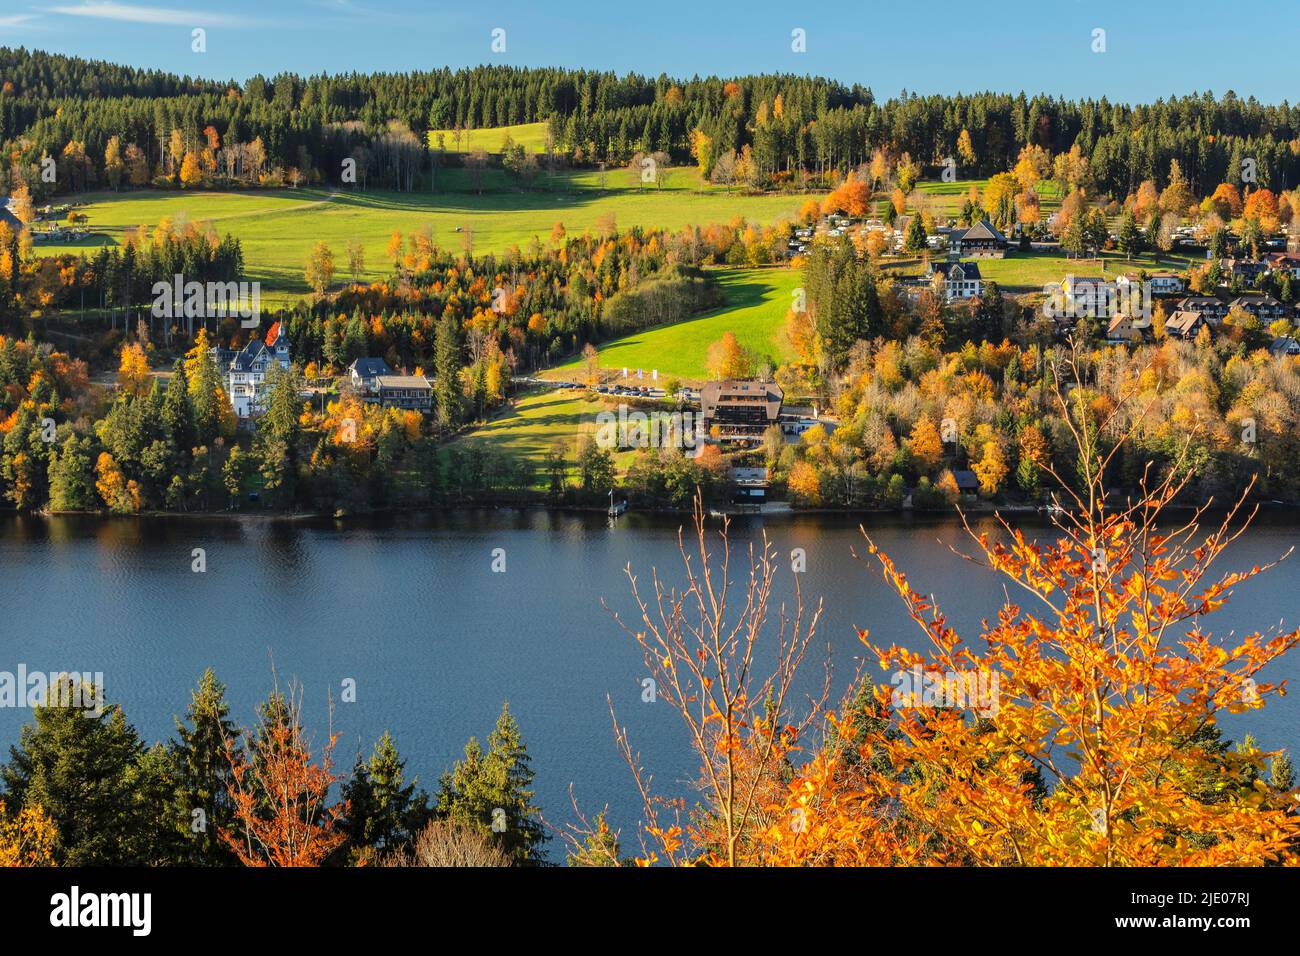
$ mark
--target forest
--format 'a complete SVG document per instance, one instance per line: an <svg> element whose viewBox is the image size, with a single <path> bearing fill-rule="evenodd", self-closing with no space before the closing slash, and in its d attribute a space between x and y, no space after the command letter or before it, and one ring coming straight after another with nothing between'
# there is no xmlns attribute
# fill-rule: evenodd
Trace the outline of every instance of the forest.
<svg viewBox="0 0 1300 956"><path fill-rule="evenodd" d="M1199 193L1241 175L1243 159L1253 161L1259 185L1282 191L1300 184L1300 107L1201 92L1145 104L1078 101L1022 92L878 97L871 90L822 78L779 75L678 79L551 68L477 67L470 69L375 74L254 76L242 84L185 78L77 58L0 48L0 142L12 160L0 175L23 177L40 197L92 188L214 182L240 185L339 182L345 159L355 158L371 184L394 189L429 188L438 165L464 161L426 133L546 121L549 154L575 164L626 163L637 154L664 153L677 162L697 162L707 175L724 156L751 163L761 188L782 188L866 163L879 148L932 168L952 159L963 178L985 177L1013 167L1023 146L1037 146L1055 155L1076 148L1089 161L1101 192L1122 197L1149 179L1163 189L1173 160ZM47 157L58 166L53 182L39 174Z"/></svg>

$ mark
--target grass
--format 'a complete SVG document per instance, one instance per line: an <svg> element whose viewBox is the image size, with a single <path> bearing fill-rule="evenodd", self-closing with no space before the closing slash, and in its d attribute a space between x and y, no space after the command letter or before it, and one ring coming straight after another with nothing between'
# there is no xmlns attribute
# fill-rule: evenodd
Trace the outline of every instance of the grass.
<svg viewBox="0 0 1300 956"><path fill-rule="evenodd" d="M557 448L569 462L568 475L573 481L579 477L574 463L579 436L585 431L596 431L596 414L609 408L600 401L589 398L586 392L534 389L520 396L500 416L452 443L451 447L481 443L494 453L500 453L514 459L525 458L534 463L536 474L535 488L544 489L549 486L549 477L544 468L547 454ZM620 471L624 470L634 455L631 451L615 453L615 462Z"/></svg>
<svg viewBox="0 0 1300 956"><path fill-rule="evenodd" d="M643 368L648 376L651 369L658 369L660 382L673 377L690 381L707 380L706 356L708 347L728 331L734 332L743 346L775 363L793 357L785 335L785 317L792 303L792 294L801 282L801 272L786 268L716 270L715 274L726 298L726 306L691 320L647 330L605 343L599 347L599 361L602 369ZM582 367L581 359L576 359L553 370L561 377L577 373Z"/></svg>
<svg viewBox="0 0 1300 956"><path fill-rule="evenodd" d="M230 232L242 241L248 279L263 283L263 301L269 304L308 294L302 268L315 241L324 239L334 251L337 283L347 279L346 243L354 237L361 242L366 256L362 280L379 280L391 272L385 249L394 229L408 234L427 225L433 228L435 243L459 251L472 233L474 252L502 252L516 244L523 246L535 237L546 243L557 220L573 235L592 229L604 213L613 212L619 228L656 226L670 229L730 221L738 215L765 224L794 214L802 197L773 195L745 196L702 183L695 167L669 169L665 186L642 188L627 171L570 171L540 175L532 189L523 189L499 169L484 172L481 195L466 169L446 169L438 173L438 192L429 194L291 189L244 192L100 192L77 197L95 235L77 244L36 245L37 253L47 255L119 243L127 228L156 224L167 215L178 221L210 222L221 235Z"/></svg>
<svg viewBox="0 0 1300 956"><path fill-rule="evenodd" d="M481 147L489 153L501 153L507 135L517 144L522 145L527 152L540 153L545 151L548 123L542 122L469 130L461 130L458 144L455 130L433 130L428 133L428 144L436 147L439 135L443 136L443 148L450 152L469 152L476 147Z"/></svg>

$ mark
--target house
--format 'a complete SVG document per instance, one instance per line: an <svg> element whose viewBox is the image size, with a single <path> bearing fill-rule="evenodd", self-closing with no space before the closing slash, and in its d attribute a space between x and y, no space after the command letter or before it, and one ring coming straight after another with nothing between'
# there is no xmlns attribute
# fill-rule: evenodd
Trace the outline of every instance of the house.
<svg viewBox="0 0 1300 956"><path fill-rule="evenodd" d="M1176 306L1178 311L1202 313L1208 321L1215 325L1219 324L1229 311L1228 305L1221 300L1214 296L1196 295L1186 297L1177 301Z"/></svg>
<svg viewBox="0 0 1300 956"><path fill-rule="evenodd" d="M942 276L945 298L948 303L979 297L982 291L982 279L978 264L971 262L944 262L940 263L930 262L930 273L932 280L937 276Z"/></svg>
<svg viewBox="0 0 1300 956"><path fill-rule="evenodd" d="M1240 309L1253 315L1265 324L1286 316L1288 310L1282 303L1268 295L1260 293L1250 293L1237 297L1228 303L1229 311L1233 309Z"/></svg>
<svg viewBox="0 0 1300 956"><path fill-rule="evenodd" d="M1234 278L1240 277L1246 285L1253 284L1257 277L1267 271L1270 265L1264 260L1254 260L1231 258L1224 258L1219 261L1220 270L1226 283L1230 283Z"/></svg>
<svg viewBox="0 0 1300 956"><path fill-rule="evenodd" d="M1106 336L1107 342L1114 344L1140 342L1148 338L1151 327L1150 320L1138 318L1125 314L1119 314L1110 319Z"/></svg>
<svg viewBox="0 0 1300 956"><path fill-rule="evenodd" d="M1166 321L1166 332L1170 337L1185 339L1195 339L1202 328L1209 328L1211 324L1207 319L1205 313L1185 310L1176 310Z"/></svg>
<svg viewBox="0 0 1300 956"><path fill-rule="evenodd" d="M1300 356L1300 341L1293 337L1289 336L1280 336L1275 338L1269 347L1270 354L1279 357L1291 357Z"/></svg>
<svg viewBox="0 0 1300 956"><path fill-rule="evenodd" d="M979 482L978 478L974 472L969 470L953 470L952 474L959 492L963 495L973 495L978 493L979 489Z"/></svg>
<svg viewBox="0 0 1300 956"><path fill-rule="evenodd" d="M1005 258L1008 246L1007 239L985 218L959 236L952 251L960 257L983 258Z"/></svg>
<svg viewBox="0 0 1300 956"><path fill-rule="evenodd" d="M734 500L739 503L760 503L764 501L770 484L769 473L767 467L734 467L729 469L728 475L730 480L735 486Z"/></svg>
<svg viewBox="0 0 1300 956"><path fill-rule="evenodd" d="M432 410L433 403L432 387L424 376L409 375L380 375L375 379L380 404L385 407L419 411L425 414Z"/></svg>
<svg viewBox="0 0 1300 956"><path fill-rule="evenodd" d="M1152 295L1170 295L1182 293L1185 289L1186 284L1183 276L1174 272L1157 272L1148 274L1148 280L1151 285Z"/></svg>
<svg viewBox="0 0 1300 956"><path fill-rule="evenodd" d="M1120 300L1118 282L1112 283L1101 277L1067 274L1060 284L1060 297L1058 305L1063 315L1073 318L1102 318L1109 317L1121 311L1118 307Z"/></svg>
<svg viewBox="0 0 1300 956"><path fill-rule="evenodd" d="M394 374L392 370L382 358L357 358L349 367L349 371L352 388L359 393L370 395L376 395L378 388L377 379L381 376L390 376Z"/></svg>
<svg viewBox="0 0 1300 956"><path fill-rule="evenodd" d="M700 389L701 415L705 429L710 432L716 427L720 439L758 441L768 427L779 420L784 393L780 387L771 383L741 380L717 380L708 382Z"/></svg>
<svg viewBox="0 0 1300 956"><path fill-rule="evenodd" d="M1168 271L1148 273L1146 280L1152 295L1171 295L1183 293L1185 287L1185 281L1183 276L1177 273ZM1140 275L1133 273L1127 273L1116 278L1116 286L1122 289L1135 290L1140 287Z"/></svg>
<svg viewBox="0 0 1300 956"><path fill-rule="evenodd" d="M291 366L288 338L282 334L280 324L275 322L269 330L265 342L254 338L242 350L234 351L214 348L209 350L225 378L223 383L237 417L244 419L254 418L266 410L266 381L271 368L276 365L285 371Z"/></svg>
<svg viewBox="0 0 1300 956"><path fill-rule="evenodd" d="M1289 274L1293 280L1300 280L1300 253L1286 252L1274 252L1265 257L1272 272Z"/></svg>

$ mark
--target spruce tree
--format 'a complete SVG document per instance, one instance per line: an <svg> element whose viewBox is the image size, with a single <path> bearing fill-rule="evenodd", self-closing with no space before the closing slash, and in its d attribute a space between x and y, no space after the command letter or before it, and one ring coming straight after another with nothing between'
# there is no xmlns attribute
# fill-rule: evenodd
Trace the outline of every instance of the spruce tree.
<svg viewBox="0 0 1300 956"><path fill-rule="evenodd" d="M195 443L194 410L190 401L188 381L182 359L177 359L173 367L173 374L167 385L162 404L162 419L167 435L171 440L176 451L183 457L189 454Z"/></svg>
<svg viewBox="0 0 1300 956"><path fill-rule="evenodd" d="M233 808L227 791L232 769L227 748L237 746L239 731L228 718L229 708L225 698L225 688L210 668L203 673L194 692L184 720L176 719L177 738L171 747L180 773L174 798L189 846L187 862L204 865L232 864L235 858L219 837L219 830L231 830L234 824Z"/></svg>
<svg viewBox="0 0 1300 956"><path fill-rule="evenodd" d="M516 864L538 863L542 858L541 847L547 838L538 808L533 805L534 792L531 787L534 776L520 731L507 702L488 740L488 750L486 754L476 739L472 738L466 746L464 759L443 775L436 808L440 815L494 837L501 848Z"/></svg>
<svg viewBox="0 0 1300 956"><path fill-rule="evenodd" d="M53 819L57 834L56 858L60 865L81 866L130 865L148 862L146 848L141 845L150 825L133 796L134 768L145 748L117 705L106 706L98 716L83 708L70 694L56 695L52 690L48 700L34 709L34 722L23 726L18 744L10 747L11 760L0 772L9 808L40 805Z"/></svg>
<svg viewBox="0 0 1300 956"><path fill-rule="evenodd" d="M439 424L446 428L454 428L460 423L461 409L459 374L461 367L461 348L454 319L450 316L445 316L438 322L435 339L434 371L435 377L433 388Z"/></svg>
<svg viewBox="0 0 1300 956"><path fill-rule="evenodd" d="M391 735L385 730L368 760L359 757L351 779L343 788L343 794L348 803L348 816L343 828L348 832L350 848L355 851L371 848L389 850L408 843L429 818L428 795L417 791L418 779L406 782L404 761L400 756Z"/></svg>

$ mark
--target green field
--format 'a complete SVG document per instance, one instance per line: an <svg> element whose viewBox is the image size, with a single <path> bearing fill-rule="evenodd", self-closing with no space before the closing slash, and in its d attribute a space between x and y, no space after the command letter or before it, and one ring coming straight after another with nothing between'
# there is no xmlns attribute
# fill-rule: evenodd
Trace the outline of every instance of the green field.
<svg viewBox="0 0 1300 956"><path fill-rule="evenodd" d="M501 252L516 244L523 246L535 236L545 244L557 220L573 235L590 230L604 214L612 212L619 228L660 226L670 229L729 221L739 215L765 225L794 215L801 196L744 196L702 183L695 167L669 169L665 186L642 188L626 170L541 173L532 189L522 189L501 170L487 170L478 193L466 169L446 169L438 174L438 192L430 194L292 189L245 192L182 192L146 191L79 195L94 235L80 244L37 245L37 252L45 255L118 243L127 228L156 224L167 215L178 221L210 222L219 233L231 232L242 241L248 279L262 281L266 302L308 293L302 270L312 245L323 238L335 254L336 282L348 280L346 245L351 238L359 239L366 253L362 280L381 279L392 272L385 250L393 230L409 233L430 225L437 245L460 251L471 234L474 252Z"/></svg>
<svg viewBox="0 0 1300 956"><path fill-rule="evenodd" d="M600 401L589 398L585 391L567 390L533 390L517 398L513 405L496 418L468 435L453 442L447 447L462 447L479 442L493 452L531 460L537 472L536 487L544 490L550 482L544 468L547 455L556 448L567 458L569 479L576 480L577 472L574 464L579 436L585 431L594 432L597 426L595 416L610 407ZM635 453L628 451L614 454L616 465L622 471Z"/></svg>
<svg viewBox="0 0 1300 956"><path fill-rule="evenodd" d="M706 356L708 347L728 331L734 332L742 345L760 355L779 362L790 359L792 353L785 336L785 321L794 290L801 284L801 272L786 268L716 270L715 274L726 297L726 306L694 319L633 334L598 346L601 369L642 368L646 370L658 369L661 383L667 376L694 381L707 379ZM575 375L582 367L581 360L574 360L554 370L561 377Z"/></svg>
<svg viewBox="0 0 1300 956"><path fill-rule="evenodd" d="M439 134L443 139L443 148L449 152L469 152L479 146L489 153L501 153L507 135L516 143L523 146L527 152L542 153L545 149L548 123L542 122L508 126L469 130L461 130L458 141L456 130L433 130L428 133L428 143L432 147L437 145Z"/></svg>

